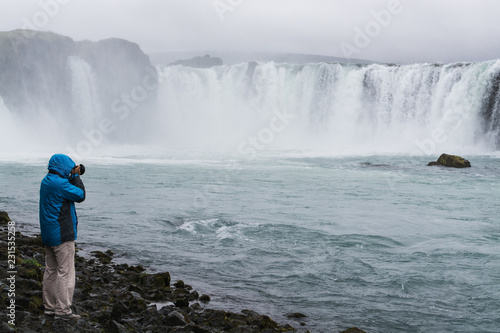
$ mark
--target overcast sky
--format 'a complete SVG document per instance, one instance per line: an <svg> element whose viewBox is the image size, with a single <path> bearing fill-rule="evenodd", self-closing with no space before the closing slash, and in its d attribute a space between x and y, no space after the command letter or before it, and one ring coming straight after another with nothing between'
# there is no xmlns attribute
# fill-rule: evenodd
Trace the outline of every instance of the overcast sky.
<svg viewBox="0 0 500 333"><path fill-rule="evenodd" d="M387 62L435 62L480 61L500 58L500 0L255 0L0 0L0 31L6 31L29 27L39 30L50 31L69 36L76 40L98 40L113 37L123 38L138 43L145 52L210 50L227 51L258 51L313 54L356 58Z"/></svg>

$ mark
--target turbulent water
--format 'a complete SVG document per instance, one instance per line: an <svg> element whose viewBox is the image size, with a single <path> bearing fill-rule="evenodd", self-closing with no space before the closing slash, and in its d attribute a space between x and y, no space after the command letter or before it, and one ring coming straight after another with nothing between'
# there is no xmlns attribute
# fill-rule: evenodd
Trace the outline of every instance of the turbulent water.
<svg viewBox="0 0 500 333"><path fill-rule="evenodd" d="M201 69L159 66L158 108L140 116L155 125L143 129L155 139L148 145L123 146L120 141L131 125L141 126L134 108L113 110L100 104L93 69L79 57L68 59L68 69L72 74L72 109L63 116L39 109L14 113L0 100L0 209L7 210L21 229L37 231L38 189L51 153L67 153L88 167L84 179L89 198L79 206L79 241L86 251L94 247L110 248L118 254L117 261L130 261L171 273L173 279L184 279L198 290L213 296L211 306L240 309L249 308L285 321L285 313L304 312L310 332L335 332L355 325L369 332L498 332L500 301L500 223L498 204L500 196L500 91L500 61L452 64L378 65L252 63ZM425 166L444 152L462 155L471 161L472 169L451 169Z"/></svg>
<svg viewBox="0 0 500 333"><path fill-rule="evenodd" d="M88 199L79 206L79 241L85 249L94 246L110 248L124 260L171 272L173 279L184 279L198 290L212 295L212 306L239 309L249 308L266 313L280 321L287 312L305 313L311 332L334 332L355 325L369 332L498 332L500 300L500 225L498 206L500 194L500 156L471 156L472 168L460 171L426 166L427 158L402 156L322 157L305 156L295 153L267 153L251 161L209 156L130 156L96 159L89 164L84 179L88 192ZM41 160L28 163L1 163L0 204L20 224L36 230L37 216L37 192L45 167Z"/></svg>

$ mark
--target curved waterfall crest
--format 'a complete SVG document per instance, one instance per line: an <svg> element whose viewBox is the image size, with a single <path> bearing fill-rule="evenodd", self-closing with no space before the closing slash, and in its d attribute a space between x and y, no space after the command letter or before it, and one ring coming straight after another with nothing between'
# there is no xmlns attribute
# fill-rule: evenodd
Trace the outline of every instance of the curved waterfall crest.
<svg viewBox="0 0 500 333"><path fill-rule="evenodd" d="M337 149L344 146L350 149L385 147L390 151L404 151L413 150L426 140L433 140L436 147L458 149L480 147L487 150L497 150L500 146L500 94L499 90L500 72L500 60L476 63L394 65L375 64L364 65L333 63L295 64L259 63L252 69L250 64L221 66L208 69L197 69L178 66L158 66L158 72L163 81L160 86L159 97L165 125L172 136L196 144L196 140L219 142L217 137L221 132L237 141L246 139L244 133L253 133L264 127L277 111L286 112L296 116L285 131L276 136L271 146L289 148L306 143L316 147Z"/></svg>

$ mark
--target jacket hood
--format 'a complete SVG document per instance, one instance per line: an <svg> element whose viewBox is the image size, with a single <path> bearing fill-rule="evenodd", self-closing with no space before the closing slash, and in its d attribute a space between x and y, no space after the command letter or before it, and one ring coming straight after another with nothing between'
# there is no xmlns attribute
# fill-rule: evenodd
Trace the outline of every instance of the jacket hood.
<svg viewBox="0 0 500 333"><path fill-rule="evenodd" d="M48 165L48 169L56 171L64 177L67 179L71 171L76 165L74 161L68 156L63 154L56 154L51 157L51 158Z"/></svg>

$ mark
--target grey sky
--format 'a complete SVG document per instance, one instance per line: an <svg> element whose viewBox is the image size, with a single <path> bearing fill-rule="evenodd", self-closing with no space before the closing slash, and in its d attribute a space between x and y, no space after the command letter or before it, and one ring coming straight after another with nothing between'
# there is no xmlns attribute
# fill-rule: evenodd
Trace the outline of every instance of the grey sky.
<svg viewBox="0 0 500 333"><path fill-rule="evenodd" d="M388 62L429 62L480 61L500 58L500 0L323 0L0 0L0 31L6 31L31 26L39 30L47 30L69 36L76 40L98 40L111 37L124 38L138 43L145 52L202 50L283 52L313 54L358 58Z"/></svg>

